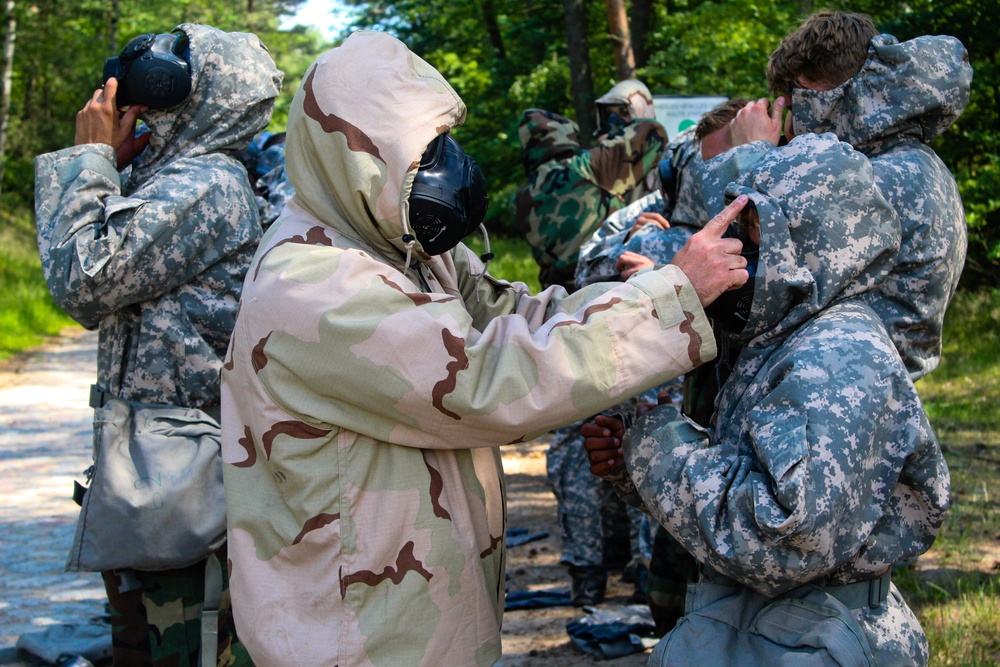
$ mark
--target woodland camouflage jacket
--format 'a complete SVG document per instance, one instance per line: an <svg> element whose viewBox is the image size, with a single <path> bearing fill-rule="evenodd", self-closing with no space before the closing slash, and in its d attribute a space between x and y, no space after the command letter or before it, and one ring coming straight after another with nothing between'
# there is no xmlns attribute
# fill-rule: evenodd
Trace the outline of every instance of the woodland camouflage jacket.
<svg viewBox="0 0 1000 667"><path fill-rule="evenodd" d="M596 146L588 150L582 150L577 124L555 113L530 108L522 114L519 131L527 183L518 190L515 202L517 224L544 276L548 268L568 274L568 284L572 284L573 272L580 248L594 234L607 216L629 203L633 190L642 185L646 173L656 168L667 142L666 131L657 121L650 119L635 120L605 136Z"/></svg>
<svg viewBox="0 0 1000 667"><path fill-rule="evenodd" d="M98 384L111 394L132 400L192 407L219 405L219 373L233 324L244 275L261 234L255 202L244 167L229 154L245 147L268 123L282 77L258 37L243 33L227 33L205 26L185 24L178 27L189 36L193 92L180 106L167 110L150 110L141 116L152 131L151 142L123 185L117 168L115 151L105 144L85 144L36 157L36 211L39 247L46 281L56 303L85 327L99 327Z"/></svg>
<svg viewBox="0 0 1000 667"><path fill-rule="evenodd" d="M309 67L290 109L285 163L296 194L260 244L248 275L223 380L223 434L233 606L240 636L259 665L492 665L499 657L504 584L505 500L498 445L524 440L596 413L715 356L715 343L694 289L674 266L625 283L595 285L569 296L559 287L531 297L525 286L493 279L465 245L431 258L416 243L408 266L405 243L409 192L421 154L432 138L464 122L466 106L439 73L386 33L358 31Z"/></svg>

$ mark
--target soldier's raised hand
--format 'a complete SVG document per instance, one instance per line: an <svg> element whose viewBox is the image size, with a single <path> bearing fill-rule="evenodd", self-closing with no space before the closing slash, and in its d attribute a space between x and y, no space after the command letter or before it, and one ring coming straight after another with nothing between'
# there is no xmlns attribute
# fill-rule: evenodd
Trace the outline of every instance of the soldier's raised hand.
<svg viewBox="0 0 1000 667"><path fill-rule="evenodd" d="M690 238L687 242L675 255L671 262L685 273L698 295L703 307L708 305L726 291L743 285L749 278L745 258L740 255L742 243L736 238L722 238L725 232L749 200L746 195L741 195Z"/></svg>

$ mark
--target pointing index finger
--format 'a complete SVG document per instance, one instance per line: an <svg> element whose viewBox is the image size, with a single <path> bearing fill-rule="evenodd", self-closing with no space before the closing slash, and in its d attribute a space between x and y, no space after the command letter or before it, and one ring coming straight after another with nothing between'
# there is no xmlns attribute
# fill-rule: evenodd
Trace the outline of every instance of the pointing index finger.
<svg viewBox="0 0 1000 667"><path fill-rule="evenodd" d="M716 238L721 238L728 228L731 223L736 219L739 213L745 206L748 200L747 195L740 195L722 211L706 223L702 231Z"/></svg>

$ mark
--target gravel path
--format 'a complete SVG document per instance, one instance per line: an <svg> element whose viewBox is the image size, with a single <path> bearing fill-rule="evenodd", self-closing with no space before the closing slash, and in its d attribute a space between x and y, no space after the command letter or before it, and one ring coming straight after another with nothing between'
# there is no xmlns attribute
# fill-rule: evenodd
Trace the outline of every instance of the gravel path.
<svg viewBox="0 0 1000 667"><path fill-rule="evenodd" d="M79 508L71 499L73 483L91 463L91 410L88 406L89 388L95 375L97 333L74 330L39 350L0 367L0 664L17 665L13 647L20 634L41 630L47 625L62 623L80 623L104 613L104 589L98 574L64 572L65 558L71 544Z"/></svg>

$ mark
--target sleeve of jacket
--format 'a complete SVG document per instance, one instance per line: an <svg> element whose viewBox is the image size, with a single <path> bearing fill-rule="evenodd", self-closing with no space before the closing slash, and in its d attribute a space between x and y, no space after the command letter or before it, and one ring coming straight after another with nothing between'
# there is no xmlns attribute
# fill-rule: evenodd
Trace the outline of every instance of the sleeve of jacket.
<svg viewBox="0 0 1000 667"><path fill-rule="evenodd" d="M284 410L324 424L338 426L384 441L406 446L447 449L494 446L525 439L594 414L715 357L715 342L695 291L681 271L671 266L623 283L593 285L571 295L556 287L532 297L524 287L489 278L462 285L462 296L423 292L407 278L360 252L337 253L337 287L311 286L320 308L316 317L302 317L309 307L300 302L279 304L289 312L248 308L246 291L241 318L265 317L269 324L254 325L254 338L233 343L253 350L258 378ZM291 274L260 270L253 293L273 293L272 280L288 279ZM278 269L281 246L267 261ZM300 256L295 265L308 265ZM282 331L270 330L280 322Z"/></svg>
<svg viewBox="0 0 1000 667"><path fill-rule="evenodd" d="M120 177L114 166L115 152L109 145L87 144L36 157L36 215L38 239L44 275L55 302L82 325L93 328L106 316L128 305L151 300L178 287L231 253L258 240L260 232L255 205L246 179L220 155L168 165L151 181L130 196L123 196Z"/></svg>
<svg viewBox="0 0 1000 667"><path fill-rule="evenodd" d="M874 351L865 345L841 346L834 354L836 370L828 363L795 363L788 357L768 374L779 381L727 433L739 433L741 437L715 437L680 415L673 406L660 406L639 419L622 442L628 470L649 511L696 559L770 597L832 573L850 561L862 548L885 513L906 455L905 449L921 420L919 401L901 401L897 390L899 374L889 373L872 357L885 358L892 350Z"/></svg>

